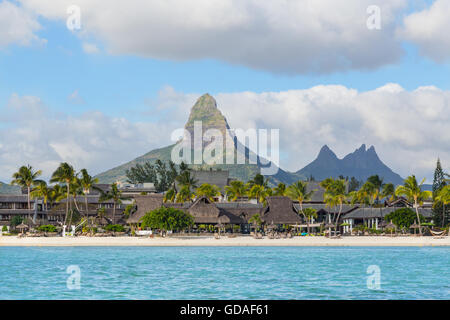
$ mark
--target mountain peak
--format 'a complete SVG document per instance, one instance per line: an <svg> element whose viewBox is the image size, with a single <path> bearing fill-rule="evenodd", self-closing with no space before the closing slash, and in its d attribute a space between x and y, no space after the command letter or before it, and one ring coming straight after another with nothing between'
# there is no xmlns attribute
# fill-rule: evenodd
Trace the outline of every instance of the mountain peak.
<svg viewBox="0 0 450 320"><path fill-rule="evenodd" d="M221 129L228 126L225 118L217 107L216 101L210 94L206 93L199 98L191 109L190 113L189 118L185 126L186 129L194 127L194 121L201 121L204 129L212 128L216 128Z"/></svg>
<svg viewBox="0 0 450 320"><path fill-rule="evenodd" d="M362 144L359 148L354 151L360 153L366 152L366 145L364 144Z"/></svg>
<svg viewBox="0 0 450 320"><path fill-rule="evenodd" d="M326 145L324 145L320 150L318 157L318 158L323 157L330 157L337 158L336 154Z"/></svg>

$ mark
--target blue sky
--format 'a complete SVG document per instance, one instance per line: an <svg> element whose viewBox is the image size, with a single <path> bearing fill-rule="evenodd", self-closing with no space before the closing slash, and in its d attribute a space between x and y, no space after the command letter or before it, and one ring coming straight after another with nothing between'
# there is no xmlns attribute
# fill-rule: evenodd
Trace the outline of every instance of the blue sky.
<svg viewBox="0 0 450 320"><path fill-rule="evenodd" d="M450 86L450 48L442 37L449 23L439 17L450 8L443 0L432 1L378 0L382 9L383 27L380 31L354 30L354 20L366 21L363 3L355 1L343 2L333 10L319 11L327 6L327 0L316 1L317 20L324 21L323 29L315 30L315 21L308 30L308 18L300 11L292 13L293 35L289 35L289 27L269 23L272 14L291 19L289 11L276 1L272 8L257 8L265 14L260 18L248 0L210 10L207 6L192 14L205 14L205 22L187 21L184 28L176 27L179 20L175 11L160 23L150 16L156 10L151 1L142 8L127 8L136 20L136 27L129 18L120 16L121 10L80 1L83 25L81 31L70 31L66 26L65 0L55 5L24 0L0 2L0 12L10 10L20 13L5 26L23 27L23 35L31 39L24 42L0 31L0 107L11 112L11 105L26 104L24 97L34 97L39 105L57 119L79 118L97 112L111 120L124 119L128 126L137 125L158 128L170 112L180 112L176 118L180 125L195 97L206 92L218 97L228 118L239 118L230 111L237 95L249 104L271 93L285 95L290 91L309 90L317 86L338 85L341 91L355 89L362 95L393 82L411 95L418 87L433 86L441 90L444 111L448 111L447 96ZM361 143L376 144L377 149L402 175L413 169L430 178L435 159L438 155L450 162L446 140L433 142L429 159L422 155L417 166L412 165L402 171L394 153L400 144L407 155L424 148L424 143L404 141L389 142L385 134L369 135ZM338 143L335 136L322 134L300 155L282 149L288 169L300 168L312 159L325 142L341 156L357 147L358 141ZM137 156L167 142L167 138L153 138L149 128L148 136L130 151L129 157ZM106 163L102 157L80 163L101 172L101 166L116 165L126 160L125 156L118 156ZM64 152L57 150L50 138L43 135L44 143L58 155L47 160L48 168L64 158ZM174 105L172 109L162 111L162 92L168 88L178 96L163 102ZM442 23L424 39L420 25L424 21ZM20 121L0 121L0 128L19 129L26 124ZM0 179L8 176L13 164L4 156L0 161L0 168L7 172ZM317 126L324 127L330 125L332 131L342 127L337 117ZM272 111L284 105L289 111L296 106L282 104L278 98L273 98ZM0 147L8 151L6 134L0 133ZM83 49L84 44L92 44L98 52L90 54ZM37 159L18 156L14 160L30 161L40 164ZM106 16L111 18L111 26L98 22ZM79 145L73 148L89 153L89 147ZM251 122L251 114L245 114L241 107L246 122ZM204 27L212 15L212 28ZM181 17L186 3L179 3ZM326 33L334 34L334 29L339 30L332 39ZM76 140L76 133L65 142ZM100 15L104 9L109 15ZM246 46L250 40L256 44ZM304 108L315 108L313 104ZM32 27L34 22L41 26ZM342 19L335 18L342 13Z"/></svg>

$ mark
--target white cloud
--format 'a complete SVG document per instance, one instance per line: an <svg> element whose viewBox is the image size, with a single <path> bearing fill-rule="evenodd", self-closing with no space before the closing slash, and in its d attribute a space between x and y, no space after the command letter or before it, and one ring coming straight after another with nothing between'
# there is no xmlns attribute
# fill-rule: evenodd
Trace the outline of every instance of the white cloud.
<svg viewBox="0 0 450 320"><path fill-rule="evenodd" d="M216 96L219 108L223 112L232 128L255 128L280 129L281 152L286 156L281 161L281 167L296 172L315 158L321 146L327 144L341 157L357 148L363 143L374 145L380 158L395 171L403 176L414 174L421 177L427 177L430 184L438 155L446 168L450 171L450 103L450 91L444 91L434 87L421 87L412 91L407 91L397 84L388 84L374 90L363 92L341 86L319 86L304 90L256 93L252 92L222 93ZM186 120L189 109L187 101L193 100L190 93L183 101L181 93L176 93L177 99L180 106L178 110L172 110L172 114L183 114Z"/></svg>
<svg viewBox="0 0 450 320"><path fill-rule="evenodd" d="M29 45L33 42L41 43L41 44L46 42L46 40L42 39L35 35L35 34L41 27L33 14L9 1L0 2L0 49L12 44L16 44L25 46Z"/></svg>
<svg viewBox="0 0 450 320"><path fill-rule="evenodd" d="M81 30L77 33L82 37L93 37L100 41L108 51L114 54L130 54L152 58L178 60L215 59L266 71L286 73L331 72L345 70L371 69L395 62L403 55L400 43L393 35L396 29L395 16L406 7L406 0L378 0L376 4L381 7L382 30L368 30L366 23L369 16L366 11L372 0L312 0L292 1L278 0L270 1L248 0L208 0L186 1L179 0L121 1L117 0L105 1L78 0L77 4L81 9ZM66 10L73 0L20 0L23 6L49 19L59 19L65 22L68 16Z"/></svg>
<svg viewBox="0 0 450 320"><path fill-rule="evenodd" d="M447 33L450 28L450 1L446 0L436 0L430 7L418 12L416 12L404 18L404 26L399 32L400 36L406 40L410 41L419 47L421 54L430 58L438 62L450 61L450 38Z"/></svg>
<svg viewBox="0 0 450 320"><path fill-rule="evenodd" d="M71 116L54 113L43 105L40 98L13 94L6 108L0 108L0 113L9 115L0 122L0 181L9 182L11 175L20 166L28 163L43 170L46 178L50 175L60 162L67 161L71 163L78 169L87 168L93 173L98 173L128 161L152 149L169 142L168 138L172 128L166 124L144 123L133 123L123 118L111 118L100 112L88 112L78 116Z"/></svg>
<svg viewBox="0 0 450 320"><path fill-rule="evenodd" d="M293 171L300 169L314 159L323 144L327 144L341 157L363 144L374 145L381 159L395 171L404 176L414 173L431 181L436 159L440 157L445 168L450 171L450 93L434 87L422 87L412 91L408 91L395 84L389 84L377 89L363 92L341 86L318 86L309 89L258 93L251 92L221 93L215 96L220 109L226 117L231 128L255 128L280 129L281 153L286 156L281 160L281 167ZM95 174L131 160L155 148L170 145L170 134L174 129L183 127L192 106L201 93L180 93L167 86L160 93L159 99L155 101L152 116L158 116L159 120L133 123L123 118L111 118L100 112L90 112L77 116L57 115L48 110L39 98L13 95L5 111L0 111L9 116L0 125L0 180L7 180L18 166L29 163L44 170L49 176L60 161L72 162L79 169L85 167Z"/></svg>

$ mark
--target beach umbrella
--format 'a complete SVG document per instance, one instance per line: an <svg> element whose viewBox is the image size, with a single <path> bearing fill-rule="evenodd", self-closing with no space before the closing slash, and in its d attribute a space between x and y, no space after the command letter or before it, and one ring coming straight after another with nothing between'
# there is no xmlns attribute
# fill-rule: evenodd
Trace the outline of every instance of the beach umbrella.
<svg viewBox="0 0 450 320"><path fill-rule="evenodd" d="M385 228L387 229L391 229L391 236L392 234L392 230L395 229L396 229L396 225L394 224L393 223L391 219L391 222L388 224L387 224Z"/></svg>
<svg viewBox="0 0 450 320"><path fill-rule="evenodd" d="M22 230L22 234L24 231L24 229L28 229L29 228L26 224L22 223L17 226L16 227L17 229Z"/></svg>
<svg viewBox="0 0 450 320"><path fill-rule="evenodd" d="M384 220L379 224L379 227L384 228L389 224Z"/></svg>
<svg viewBox="0 0 450 320"><path fill-rule="evenodd" d="M420 227L419 226L416 222L415 220L414 223L409 227L413 229L414 229L414 234L416 234L416 229Z"/></svg>

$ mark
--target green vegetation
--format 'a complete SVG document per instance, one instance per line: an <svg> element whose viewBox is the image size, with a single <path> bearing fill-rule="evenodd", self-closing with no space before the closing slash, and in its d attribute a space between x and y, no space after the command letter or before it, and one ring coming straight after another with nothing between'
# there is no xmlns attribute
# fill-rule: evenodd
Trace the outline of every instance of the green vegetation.
<svg viewBox="0 0 450 320"><path fill-rule="evenodd" d="M385 221L389 223L391 220L398 228L403 229L408 229L417 219L416 214L413 209L407 208L401 208L385 216ZM423 216L419 215L422 220L423 220Z"/></svg>
<svg viewBox="0 0 450 320"><path fill-rule="evenodd" d="M178 231L183 230L190 227L194 224L194 218L190 215L181 210L170 208L161 207L145 214L141 221L142 221L141 225L143 228L158 229L163 234L170 230L174 231Z"/></svg>
<svg viewBox="0 0 450 320"><path fill-rule="evenodd" d="M200 187L196 189L196 195L197 197L201 197L203 196L207 198L211 201L214 202L214 198L221 195L220 190L217 186L206 183L205 183L200 186Z"/></svg>
<svg viewBox="0 0 450 320"><path fill-rule="evenodd" d="M117 224L110 224L105 227L106 232L107 231L114 232L124 232L125 230L124 226Z"/></svg>
<svg viewBox="0 0 450 320"><path fill-rule="evenodd" d="M39 184L43 182L42 180L36 179L42 174L41 170L34 171L34 169L29 165L20 167L18 171L13 174L13 180L11 181L11 185L17 185L23 188L27 189L28 206L28 210L31 210L31 205L30 201L31 195L31 187Z"/></svg>
<svg viewBox="0 0 450 320"><path fill-rule="evenodd" d="M432 191L423 191L422 186L425 180L424 178L421 182L422 183L418 183L415 176L413 175L406 178L403 186L398 186L395 192L396 196L404 196L411 202L413 202L418 222L420 235L422 235L421 224L421 220L419 215L418 208L423 202L423 201L427 199L432 198Z"/></svg>
<svg viewBox="0 0 450 320"><path fill-rule="evenodd" d="M346 183L344 179L338 179L328 178L323 181L319 184L325 189L324 197L324 201L327 207L338 207L338 214L334 213L334 223L333 221L335 232L337 231L337 227L342 211L343 204L347 202L348 195L346 192Z"/></svg>
<svg viewBox="0 0 450 320"><path fill-rule="evenodd" d="M56 227L52 225L42 225L37 228L39 231L46 232L56 232Z"/></svg>
<svg viewBox="0 0 450 320"><path fill-rule="evenodd" d="M23 218L19 216L15 215L14 215L12 219L10 221L10 225L13 229L14 228L18 225L19 225L23 222Z"/></svg>
<svg viewBox="0 0 450 320"><path fill-rule="evenodd" d="M303 202L306 201L310 200L314 192L314 191L307 192L307 182L301 181L297 181L297 182L293 184L287 188L286 193L291 199L296 200L299 202L300 209L300 213L305 217L305 220L307 224L307 232L310 233L309 220L310 220L303 209Z"/></svg>

